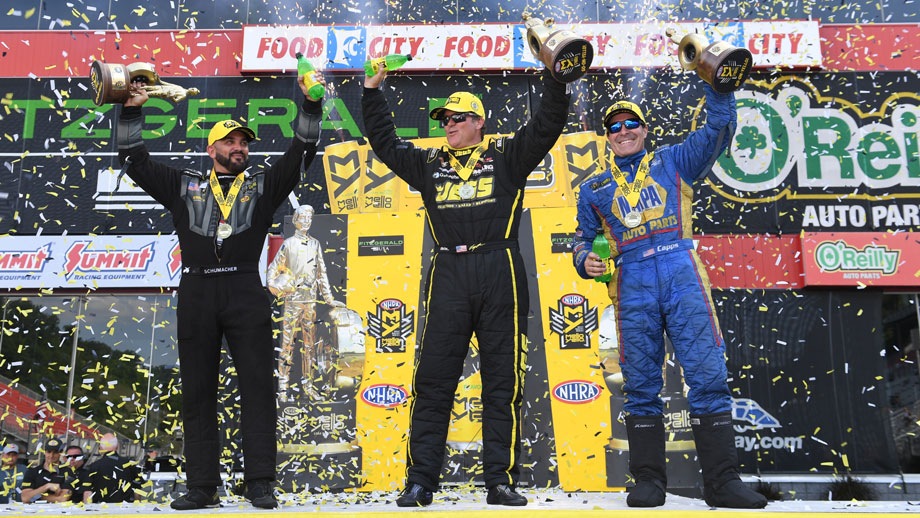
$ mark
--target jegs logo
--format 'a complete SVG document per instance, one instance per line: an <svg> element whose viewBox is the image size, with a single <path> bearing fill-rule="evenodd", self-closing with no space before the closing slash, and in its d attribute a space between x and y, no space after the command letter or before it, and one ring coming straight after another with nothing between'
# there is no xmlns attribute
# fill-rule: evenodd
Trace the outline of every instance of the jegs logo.
<svg viewBox="0 0 920 518"><path fill-rule="evenodd" d="M401 300L391 298L380 301L376 308L376 315L368 312L367 316L368 328L368 335L376 339L376 352L383 353L406 352L406 344L408 337L414 333L414 312L407 313L407 308Z"/></svg>
<svg viewBox="0 0 920 518"><path fill-rule="evenodd" d="M590 349L590 334L598 328L597 306L589 309L587 299L580 294L572 293L563 296L559 299L557 309L549 308L549 326L551 331L557 333L560 337L560 349Z"/></svg>

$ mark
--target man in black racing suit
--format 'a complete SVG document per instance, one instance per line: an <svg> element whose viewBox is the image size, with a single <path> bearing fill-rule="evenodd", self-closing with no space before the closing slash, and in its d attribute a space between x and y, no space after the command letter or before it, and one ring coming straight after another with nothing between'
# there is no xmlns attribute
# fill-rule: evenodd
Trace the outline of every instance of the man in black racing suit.
<svg viewBox="0 0 920 518"><path fill-rule="evenodd" d="M521 429L520 416L527 348L526 327L529 304L528 284L517 241L526 179L550 151L565 127L570 101L565 85L544 74L544 95L539 109L514 136L484 139L485 112L479 98L468 92L453 93L445 106L432 110L430 116L445 128L447 144L439 148L421 149L397 137L389 106L380 86L387 72L383 66L375 76L366 78L362 104L366 134L375 153L394 173L422 194L428 223L436 248L427 276L425 289L427 317L416 362L412 386L406 486L396 501L402 507L429 505L438 487L454 396L473 332L478 339L482 379L484 480L488 491L488 504L524 506L528 500L514 490L518 481Z"/></svg>
<svg viewBox="0 0 920 518"><path fill-rule="evenodd" d="M177 168L153 161L141 138L143 117L141 107L149 99L142 82L131 83L131 95L124 103L115 135L124 173L171 213L181 249L183 267L177 301L177 333L183 408L184 450L188 493L171 502L172 509L185 510L219 506L217 487L223 483L220 475L217 395L221 342L225 336L238 376L240 398L242 447L245 457L245 496L256 508L278 507L271 487L276 475L276 400L273 374L275 365L270 301L262 285L257 266L274 214L301 179L301 165L308 166L316 155L321 115L321 100L310 98L301 78L297 79L305 98L294 129L295 136L285 154L266 170L248 171L249 142L255 138L255 132L231 119L216 123L209 133L207 152L213 160L213 169L206 173Z"/></svg>

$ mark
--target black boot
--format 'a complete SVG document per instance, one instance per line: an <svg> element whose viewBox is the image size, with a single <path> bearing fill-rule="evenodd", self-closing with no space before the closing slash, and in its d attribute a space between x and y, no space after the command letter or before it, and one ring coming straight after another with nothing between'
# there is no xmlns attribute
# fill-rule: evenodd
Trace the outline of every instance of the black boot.
<svg viewBox="0 0 920 518"><path fill-rule="evenodd" d="M731 413L690 416L699 461L701 466L704 485L704 499L709 506L746 509L757 509L765 507L767 503L766 497L748 487L740 480L736 447Z"/></svg>
<svg viewBox="0 0 920 518"><path fill-rule="evenodd" d="M432 504L433 495L431 491L416 483L407 483L407 486L401 491L396 500L397 507L423 507Z"/></svg>
<svg viewBox="0 0 920 518"><path fill-rule="evenodd" d="M635 486L631 489L627 497L627 506L632 507L655 507L662 506L665 502L665 490L667 483L665 445L665 434L662 416L626 416L627 437L629 446L629 470L635 481Z"/></svg>

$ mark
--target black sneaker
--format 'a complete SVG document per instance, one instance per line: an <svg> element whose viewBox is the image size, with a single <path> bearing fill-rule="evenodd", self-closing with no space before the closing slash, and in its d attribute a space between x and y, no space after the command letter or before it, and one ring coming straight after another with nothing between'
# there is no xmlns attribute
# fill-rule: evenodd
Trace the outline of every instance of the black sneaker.
<svg viewBox="0 0 920 518"><path fill-rule="evenodd" d="M170 507L175 510L194 510L198 509L219 507L220 503L216 488L212 487L193 487L189 489L188 493L174 500L170 503Z"/></svg>
<svg viewBox="0 0 920 518"><path fill-rule="evenodd" d="M432 492L419 484L415 483L409 483L402 491L396 500L397 507L423 507L432 504Z"/></svg>
<svg viewBox="0 0 920 518"><path fill-rule="evenodd" d="M244 494L244 498L249 501L255 507L265 509L273 509L278 507L278 503L273 493L270 480L266 479L258 479L246 482L246 488Z"/></svg>
<svg viewBox="0 0 920 518"><path fill-rule="evenodd" d="M488 489L487 499L487 503L491 505L518 506L526 506L528 502L526 498L515 491L514 487L504 484L500 484Z"/></svg>

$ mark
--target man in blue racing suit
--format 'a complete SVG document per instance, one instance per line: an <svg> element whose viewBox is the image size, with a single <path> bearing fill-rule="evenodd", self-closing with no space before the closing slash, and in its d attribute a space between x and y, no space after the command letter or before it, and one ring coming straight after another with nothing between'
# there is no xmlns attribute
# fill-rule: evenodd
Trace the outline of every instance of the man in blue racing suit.
<svg viewBox="0 0 920 518"><path fill-rule="evenodd" d="M724 344L713 306L708 277L692 242L693 183L702 180L720 154L729 146L738 121L733 93L719 94L706 84L707 121L703 127L691 133L683 143L658 149L654 154L644 149L648 128L642 109L625 99L613 104L606 112L603 121L613 160L609 170L586 179L580 186L573 263L580 276L589 280L604 273L608 266L591 248L597 233L603 233L610 244L614 273L607 290L615 308L620 344L620 365L624 379L626 424L630 455L630 472L637 483L626 498L629 507L654 507L664 505L666 484L665 434L660 394L663 385L664 331L668 333L690 389L688 396L693 431L703 475L705 500L710 506L740 508L763 508L767 500L740 481L732 424L732 397L728 386Z"/></svg>

